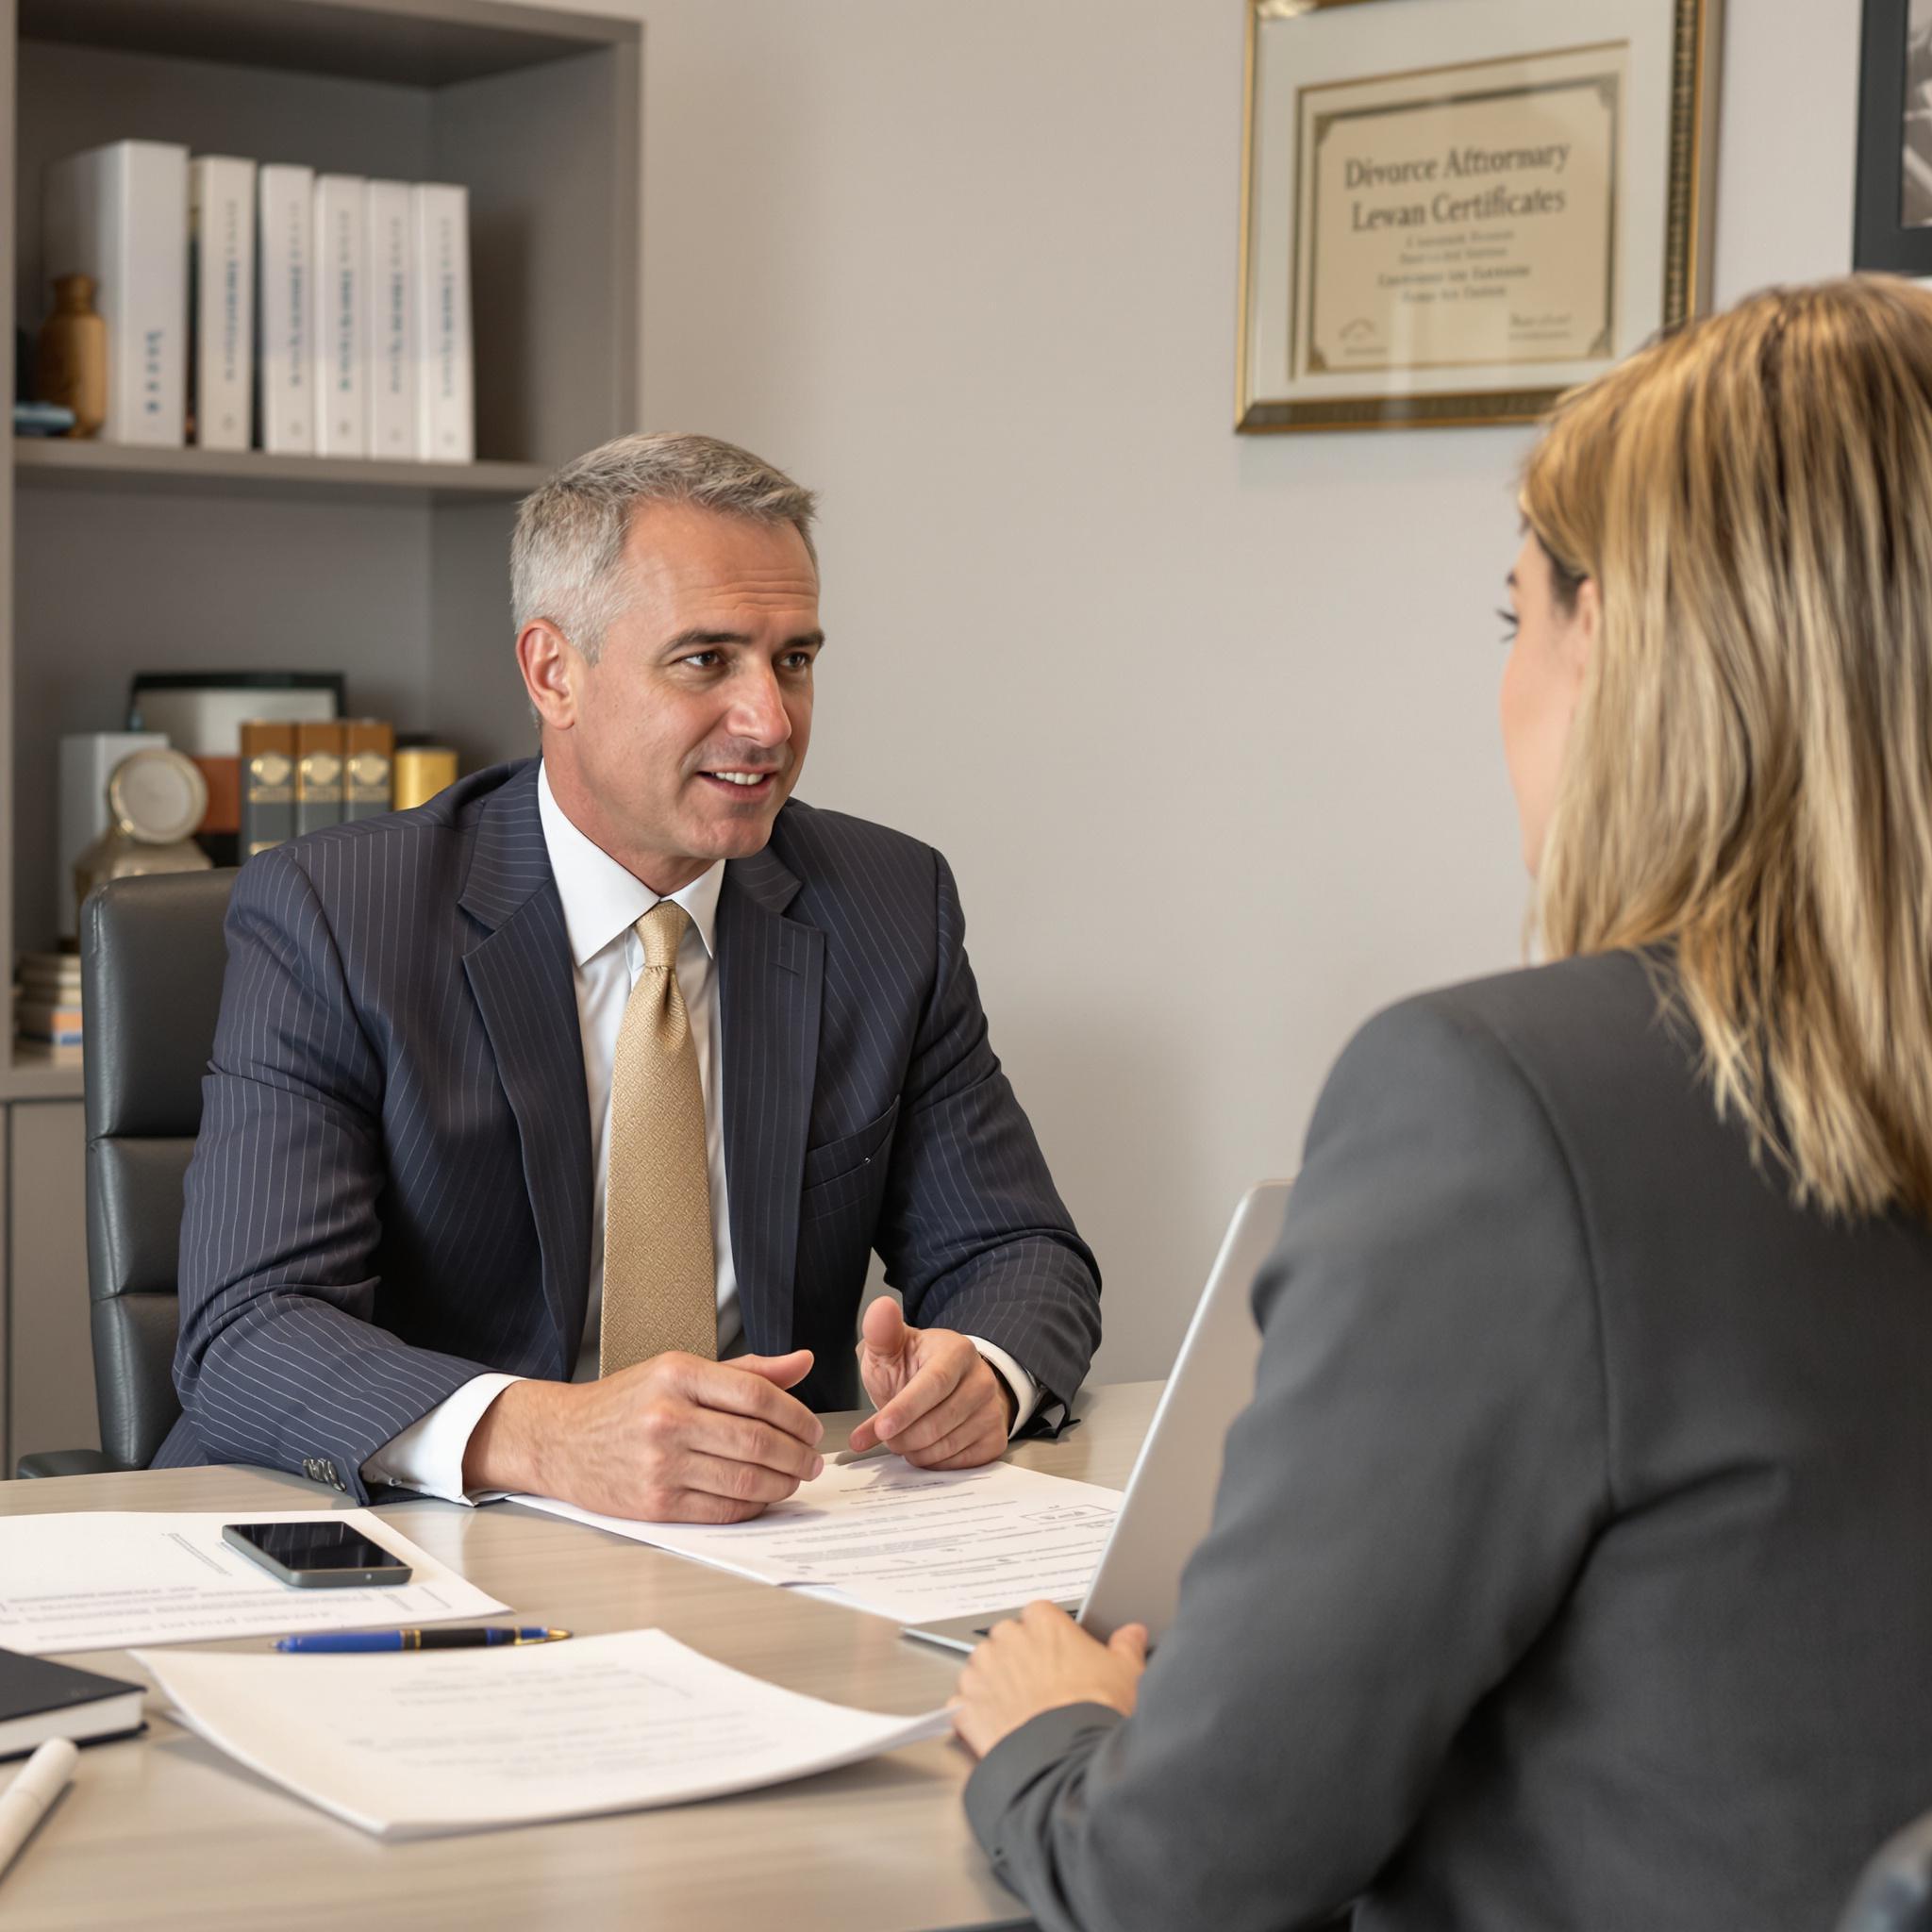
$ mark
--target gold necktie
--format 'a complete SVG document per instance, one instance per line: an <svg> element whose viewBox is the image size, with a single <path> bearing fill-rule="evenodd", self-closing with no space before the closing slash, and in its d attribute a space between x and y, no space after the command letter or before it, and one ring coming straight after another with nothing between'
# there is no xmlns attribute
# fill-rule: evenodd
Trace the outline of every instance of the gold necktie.
<svg viewBox="0 0 1932 1932"><path fill-rule="evenodd" d="M663 1351L675 1349L715 1359L717 1328L716 1286L704 1103L695 1047L675 969L677 953L691 918L676 903L662 899L635 926L645 952L645 966L631 991L623 1020L613 1067L599 1372L606 1375Z"/></svg>

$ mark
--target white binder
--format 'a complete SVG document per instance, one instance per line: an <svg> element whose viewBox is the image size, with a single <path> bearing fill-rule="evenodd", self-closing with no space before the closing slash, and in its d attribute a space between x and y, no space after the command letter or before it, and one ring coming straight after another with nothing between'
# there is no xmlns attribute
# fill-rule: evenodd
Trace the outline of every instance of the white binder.
<svg viewBox="0 0 1932 1932"><path fill-rule="evenodd" d="M196 156L190 164L191 251L190 325L191 343L190 380L194 443L209 449L247 450L253 441L255 208L256 164L252 159Z"/></svg>
<svg viewBox="0 0 1932 1932"><path fill-rule="evenodd" d="M317 373L316 447L319 455L359 458L368 451L366 376L367 278L365 226L365 183L360 176L324 175L315 183L315 232L318 271L313 284Z"/></svg>
<svg viewBox="0 0 1932 1932"><path fill-rule="evenodd" d="M269 453L304 454L315 451L316 358L314 352L311 282L315 275L313 171L304 165L262 165L258 176L258 422L262 448Z"/></svg>
<svg viewBox="0 0 1932 1932"><path fill-rule="evenodd" d="M107 325L108 374L104 441L179 447L185 439L188 213L188 149L173 143L125 141L89 150L50 165L44 177L42 269L50 300L53 278L75 273L91 275L96 283L95 307Z"/></svg>
<svg viewBox="0 0 1932 1932"><path fill-rule="evenodd" d="M366 376L369 455L387 459L414 460L417 451L416 362L417 291L411 188L408 183L372 179L366 183L365 224L365 284L368 300L368 359Z"/></svg>
<svg viewBox="0 0 1932 1932"><path fill-rule="evenodd" d="M411 191L420 291L417 378L419 458L429 461L468 462L475 458L474 402L467 189L441 184L416 184Z"/></svg>

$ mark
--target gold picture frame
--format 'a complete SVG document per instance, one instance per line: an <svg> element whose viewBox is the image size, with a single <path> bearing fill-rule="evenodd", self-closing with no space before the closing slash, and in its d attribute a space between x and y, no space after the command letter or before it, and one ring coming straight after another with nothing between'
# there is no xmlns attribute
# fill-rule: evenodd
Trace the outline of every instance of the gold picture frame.
<svg viewBox="0 0 1932 1932"><path fill-rule="evenodd" d="M1709 305L1720 0L1566 0L1556 21L1548 0L1241 0L1247 22L1235 428L1246 434L1534 423L1569 389Z"/></svg>

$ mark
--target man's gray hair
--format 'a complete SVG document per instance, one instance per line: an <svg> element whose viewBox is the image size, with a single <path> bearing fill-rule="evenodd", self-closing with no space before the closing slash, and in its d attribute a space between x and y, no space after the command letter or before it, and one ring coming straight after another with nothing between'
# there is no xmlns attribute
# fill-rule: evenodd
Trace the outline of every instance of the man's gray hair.
<svg viewBox="0 0 1932 1932"><path fill-rule="evenodd" d="M575 458L555 473L520 505L511 547L512 614L517 635L535 619L550 620L591 664L597 661L608 627L624 609L631 591L622 561L633 509L643 504L683 503L767 525L790 524L797 529L816 568L817 556L811 534L816 496L775 468L738 446L708 437L684 433L639 433L617 438Z"/></svg>

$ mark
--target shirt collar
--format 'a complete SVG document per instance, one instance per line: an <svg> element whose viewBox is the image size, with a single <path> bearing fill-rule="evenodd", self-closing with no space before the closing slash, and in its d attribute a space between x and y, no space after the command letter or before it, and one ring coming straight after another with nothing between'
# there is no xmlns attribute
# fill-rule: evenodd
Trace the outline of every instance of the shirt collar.
<svg viewBox="0 0 1932 1932"><path fill-rule="evenodd" d="M663 898L577 829L554 796L545 766L541 768L538 785L540 818L552 871L558 887L575 965L580 967L627 930ZM708 954L715 958L716 913L724 868L722 858L687 886L668 896L688 912Z"/></svg>

